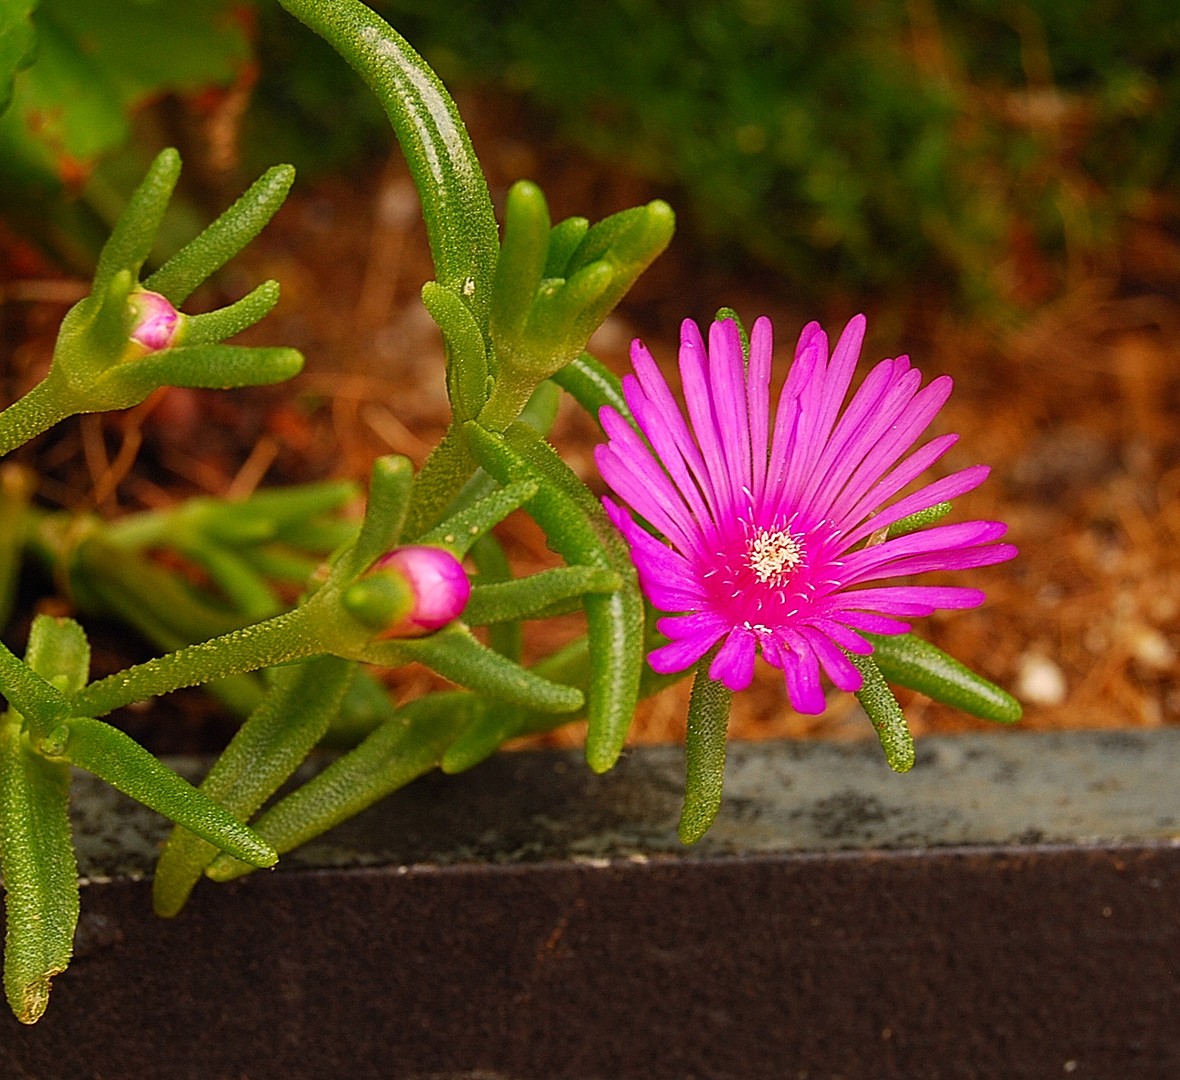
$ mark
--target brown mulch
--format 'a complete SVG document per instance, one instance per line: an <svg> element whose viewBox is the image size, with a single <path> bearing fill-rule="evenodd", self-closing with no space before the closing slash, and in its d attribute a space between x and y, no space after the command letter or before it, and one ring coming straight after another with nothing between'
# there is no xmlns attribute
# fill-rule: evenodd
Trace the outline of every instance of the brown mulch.
<svg viewBox="0 0 1180 1080"><path fill-rule="evenodd" d="M935 430L960 432L961 440L939 467L948 470L983 461L994 467L990 482L958 503L956 516L1003 519L1022 554L1016 561L972 575L990 596L984 608L926 619L918 631L1025 699L1028 728L1146 727L1180 722L1180 234L1176 207L1160 206L1126 226L1117 264L1066 270L1057 297L1006 326L939 312L929 302L863 303L871 320L865 360L907 351L928 376L950 373L957 387ZM417 294L432 273L412 185L397 156L352 175L299 188L262 237L197 304L222 303L267 276L281 281L284 299L249 340L298 346L309 358L305 372L290 386L224 393L165 390L132 411L63 424L32 447L43 476L39 497L48 505L93 509L111 516L196 493L245 494L259 485L366 474L374 455L396 451L420 463L443 429L446 412L440 339ZM766 273L716 269L683 233L591 343L594 351L617 372L626 370L628 341L638 334L671 366L680 318L706 319L723 304L746 317L773 316L784 367L799 328L814 316L834 335L862 303L832 301L825 312L802 311ZM662 193L555 146L530 142L479 101L462 102L498 201L513 178L531 176L547 191L555 220L576 212L594 219ZM0 391L6 401L33 383L48 363L56 323L84 285L55 272L11 236L0 235L8 272L0 278L0 331L10 352ZM751 690L736 698L731 732L738 737L862 738L871 735L851 696L834 693L825 716L800 718L787 707L779 672L761 667ZM635 743L682 739L686 683L643 704L631 735ZM568 402L551 437L575 470L594 485L595 424ZM902 698L914 733L991 729L988 725L909 693ZM554 561L535 526L517 515L503 529L522 570ZM115 636L110 666L139 658L138 647ZM582 738L577 724L541 740L568 745ZM404 697L427 684L412 672L394 687ZM225 721L211 722L216 743L226 735ZM207 714L188 697L195 725Z"/></svg>

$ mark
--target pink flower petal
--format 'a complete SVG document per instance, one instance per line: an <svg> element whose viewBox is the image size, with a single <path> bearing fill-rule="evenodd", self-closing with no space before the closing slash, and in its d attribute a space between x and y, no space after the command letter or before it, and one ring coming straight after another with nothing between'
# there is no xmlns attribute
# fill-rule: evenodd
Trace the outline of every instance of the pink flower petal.
<svg viewBox="0 0 1180 1080"><path fill-rule="evenodd" d="M731 691L738 692L747 689L753 679L756 642L754 634L739 626L731 631L709 667L710 677L721 682Z"/></svg>

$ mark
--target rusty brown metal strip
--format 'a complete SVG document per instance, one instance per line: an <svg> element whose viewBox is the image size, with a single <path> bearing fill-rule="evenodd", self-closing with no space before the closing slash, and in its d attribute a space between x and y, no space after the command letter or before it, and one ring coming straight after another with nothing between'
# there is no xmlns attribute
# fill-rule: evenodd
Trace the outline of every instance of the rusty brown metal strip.
<svg viewBox="0 0 1180 1080"><path fill-rule="evenodd" d="M87 874L76 959L36 1028L0 1022L0 1064L14 1077L395 1077L417 1080L573 1078L1180 1077L1180 731L1108 735L928 738L914 775L892 778L865 747L787 744L733 747L727 802L717 832L687 852L674 841L679 763L674 749L633 752L609 778L593 778L572 754L504 755L464 778L430 778L304 850L286 870L198 890L189 908L172 923L152 918L143 873L162 830L156 821L100 791L84 789L78 817Z"/></svg>

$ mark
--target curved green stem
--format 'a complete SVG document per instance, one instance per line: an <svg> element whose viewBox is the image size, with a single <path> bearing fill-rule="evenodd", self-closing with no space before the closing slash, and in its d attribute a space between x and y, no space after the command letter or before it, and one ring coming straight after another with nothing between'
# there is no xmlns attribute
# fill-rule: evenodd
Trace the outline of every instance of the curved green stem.
<svg viewBox="0 0 1180 1080"><path fill-rule="evenodd" d="M279 0L288 11L329 42L360 75L381 101L399 140L419 194L439 283L460 293L482 328L486 327L492 279L499 249L498 230L485 178L457 108L435 73L396 31L359 0Z"/></svg>

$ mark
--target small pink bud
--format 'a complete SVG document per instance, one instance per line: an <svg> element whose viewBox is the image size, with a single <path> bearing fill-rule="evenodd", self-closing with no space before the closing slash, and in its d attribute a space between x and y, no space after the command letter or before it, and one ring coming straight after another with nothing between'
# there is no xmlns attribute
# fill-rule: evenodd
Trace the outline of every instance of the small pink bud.
<svg viewBox="0 0 1180 1080"><path fill-rule="evenodd" d="M168 348L174 343L180 324L180 315L164 295L146 290L138 290L130 296L129 302L135 321L129 338L152 353Z"/></svg>
<svg viewBox="0 0 1180 1080"><path fill-rule="evenodd" d="M392 637L434 632L461 616L469 597L471 585L459 560L447 550L429 546L406 546L394 550L377 561L373 571L391 570L402 576L409 586L414 598L412 608L399 624L389 629L383 636Z"/></svg>

